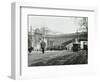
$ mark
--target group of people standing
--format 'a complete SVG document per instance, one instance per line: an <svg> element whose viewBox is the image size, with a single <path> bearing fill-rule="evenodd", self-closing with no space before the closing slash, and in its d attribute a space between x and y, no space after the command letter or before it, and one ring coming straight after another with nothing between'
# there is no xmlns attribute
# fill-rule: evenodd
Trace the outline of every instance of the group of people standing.
<svg viewBox="0 0 100 82"><path fill-rule="evenodd" d="M32 50L36 50L36 51L41 50L43 54L45 53L46 43L44 39L45 38L42 38L36 48L36 49L35 48L34 46L34 48L32 47L28 48L29 53L33 52L32 51Z"/></svg>

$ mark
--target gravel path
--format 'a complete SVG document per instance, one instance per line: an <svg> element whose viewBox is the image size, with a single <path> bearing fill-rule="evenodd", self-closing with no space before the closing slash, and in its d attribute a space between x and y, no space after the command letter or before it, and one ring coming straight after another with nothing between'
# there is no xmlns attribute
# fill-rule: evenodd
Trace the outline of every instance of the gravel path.
<svg viewBox="0 0 100 82"><path fill-rule="evenodd" d="M30 54L28 56L28 65L30 65L34 63L42 61L46 61L60 56L64 56L68 54L73 54L73 52L68 51L64 50L62 51L46 51L45 54L43 54L39 51L34 51Z"/></svg>

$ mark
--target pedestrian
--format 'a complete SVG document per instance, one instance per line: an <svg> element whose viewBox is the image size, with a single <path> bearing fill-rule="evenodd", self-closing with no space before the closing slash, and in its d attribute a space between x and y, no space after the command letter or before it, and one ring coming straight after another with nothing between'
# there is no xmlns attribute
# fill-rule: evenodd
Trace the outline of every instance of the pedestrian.
<svg viewBox="0 0 100 82"><path fill-rule="evenodd" d="M40 44L42 51L43 55L45 51L46 43L44 42L44 38L43 38L40 43Z"/></svg>

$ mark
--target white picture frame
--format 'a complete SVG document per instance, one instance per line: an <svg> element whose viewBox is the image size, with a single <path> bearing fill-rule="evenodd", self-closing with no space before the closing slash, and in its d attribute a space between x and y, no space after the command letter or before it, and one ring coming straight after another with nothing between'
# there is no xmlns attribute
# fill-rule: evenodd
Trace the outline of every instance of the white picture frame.
<svg viewBox="0 0 100 82"><path fill-rule="evenodd" d="M12 32L11 36L12 40L12 46L11 65L11 77L14 79L29 79L40 78L57 77L62 76L77 75L94 74L96 70L95 69L95 62L93 61L94 55L92 47L93 37L91 37L95 32L95 19L96 19L95 15L96 9L94 8L76 7L69 6L66 8L59 8L59 6L54 8L53 7L49 7L44 5L34 5L34 3L12 3L12 14L11 12L12 19L11 24ZM89 46L88 47L89 49L88 54L88 64L86 65L73 65L55 66L51 66L31 67L31 68L27 66L27 48L27 22L27 15L29 14L46 15L54 15L71 16L83 16L88 17L89 21L87 22L89 22L88 38L89 42L88 43Z"/></svg>

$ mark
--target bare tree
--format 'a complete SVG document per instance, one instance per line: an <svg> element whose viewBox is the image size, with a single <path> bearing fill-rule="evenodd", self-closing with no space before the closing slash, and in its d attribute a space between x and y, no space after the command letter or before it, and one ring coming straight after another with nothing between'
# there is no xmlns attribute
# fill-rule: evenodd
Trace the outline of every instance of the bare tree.
<svg viewBox="0 0 100 82"><path fill-rule="evenodd" d="M87 33L88 31L88 19L89 18L83 17L78 23L80 27L81 30L86 30Z"/></svg>
<svg viewBox="0 0 100 82"><path fill-rule="evenodd" d="M40 31L41 31L43 35L46 35L51 31L47 28L49 27L41 27Z"/></svg>

